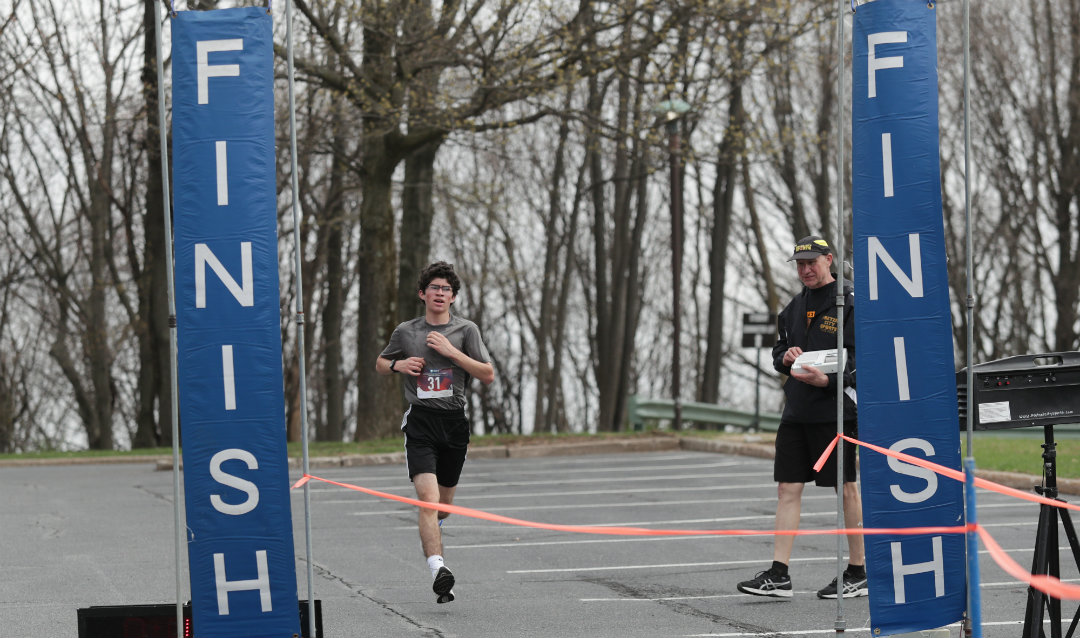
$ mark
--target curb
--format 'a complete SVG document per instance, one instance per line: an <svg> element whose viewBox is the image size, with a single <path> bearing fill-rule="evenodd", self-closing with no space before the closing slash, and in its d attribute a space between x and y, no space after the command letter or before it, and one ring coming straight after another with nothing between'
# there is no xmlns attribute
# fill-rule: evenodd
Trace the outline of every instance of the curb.
<svg viewBox="0 0 1080 638"><path fill-rule="evenodd" d="M164 459L169 465L170 470L173 462L170 458L155 456L140 455L136 456L126 455L124 456L76 457L54 458L18 459L7 459L0 461L0 467L30 467L64 465L90 465L113 464L161 463Z"/></svg>
<svg viewBox="0 0 1080 638"><path fill-rule="evenodd" d="M655 437L646 439L611 440L581 443L538 445L520 445L507 447L508 456L512 458L535 458L539 457L609 453L670 451L680 449L680 439L676 437Z"/></svg>
<svg viewBox="0 0 1080 638"><path fill-rule="evenodd" d="M732 454L738 455L772 459L775 454L774 446L770 443L758 443L750 441L744 442L729 440L708 439L691 437L680 437L679 441L681 449L692 451Z"/></svg>

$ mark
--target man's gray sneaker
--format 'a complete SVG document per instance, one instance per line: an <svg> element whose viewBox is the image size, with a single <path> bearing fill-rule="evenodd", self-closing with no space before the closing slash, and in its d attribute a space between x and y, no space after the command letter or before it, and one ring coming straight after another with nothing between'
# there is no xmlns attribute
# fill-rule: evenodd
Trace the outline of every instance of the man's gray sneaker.
<svg viewBox="0 0 1080 638"><path fill-rule="evenodd" d="M861 576L853 576L845 571L843 575L843 598L849 598L867 596L868 590L867 579L865 575ZM824 599L837 599L837 579L834 578L831 583L817 592L818 597Z"/></svg>
<svg viewBox="0 0 1080 638"><path fill-rule="evenodd" d="M753 579L738 583L737 587L738 591L748 594L754 595L785 598L791 598L793 593L790 575L778 575L771 569L757 573Z"/></svg>

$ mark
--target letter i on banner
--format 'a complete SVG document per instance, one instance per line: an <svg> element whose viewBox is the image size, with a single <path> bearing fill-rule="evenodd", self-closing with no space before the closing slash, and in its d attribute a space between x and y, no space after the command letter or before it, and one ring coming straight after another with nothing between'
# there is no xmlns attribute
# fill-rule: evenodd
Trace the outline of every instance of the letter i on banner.
<svg viewBox="0 0 1080 638"><path fill-rule="evenodd" d="M193 624L199 638L289 638L300 633L285 430L277 255L272 20L264 7L179 12L172 22L174 178L179 387Z"/></svg>
<svg viewBox="0 0 1080 638"><path fill-rule="evenodd" d="M854 16L852 101L853 117L852 150L859 432L864 441L924 458L957 470L961 467L953 350L940 189L935 10L925 2L909 0L879 0L861 5ZM942 627L963 617L966 602L965 541L963 535L866 535L871 627L875 636ZM864 525L870 528L961 525L963 519L963 484L955 480L938 481L934 473L875 453L860 454Z"/></svg>

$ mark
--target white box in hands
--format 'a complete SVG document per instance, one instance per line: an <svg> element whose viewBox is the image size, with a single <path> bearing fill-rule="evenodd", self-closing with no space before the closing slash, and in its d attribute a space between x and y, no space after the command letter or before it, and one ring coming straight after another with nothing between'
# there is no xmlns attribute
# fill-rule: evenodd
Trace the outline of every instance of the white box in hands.
<svg viewBox="0 0 1080 638"><path fill-rule="evenodd" d="M838 359L836 349L830 350L822 350L805 352L798 356L791 366L794 371L800 369L804 366L812 366L826 374L836 373L838 369ZM846 347L842 352L845 361L846 359Z"/></svg>

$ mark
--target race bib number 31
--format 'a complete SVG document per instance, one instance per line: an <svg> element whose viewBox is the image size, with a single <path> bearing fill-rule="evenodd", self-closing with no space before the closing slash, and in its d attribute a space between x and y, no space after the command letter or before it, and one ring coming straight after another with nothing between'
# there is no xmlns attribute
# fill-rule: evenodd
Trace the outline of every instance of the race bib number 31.
<svg viewBox="0 0 1080 638"><path fill-rule="evenodd" d="M453 397L452 374L452 368L446 368L444 369L427 369L422 372L417 380L417 397L422 399Z"/></svg>

